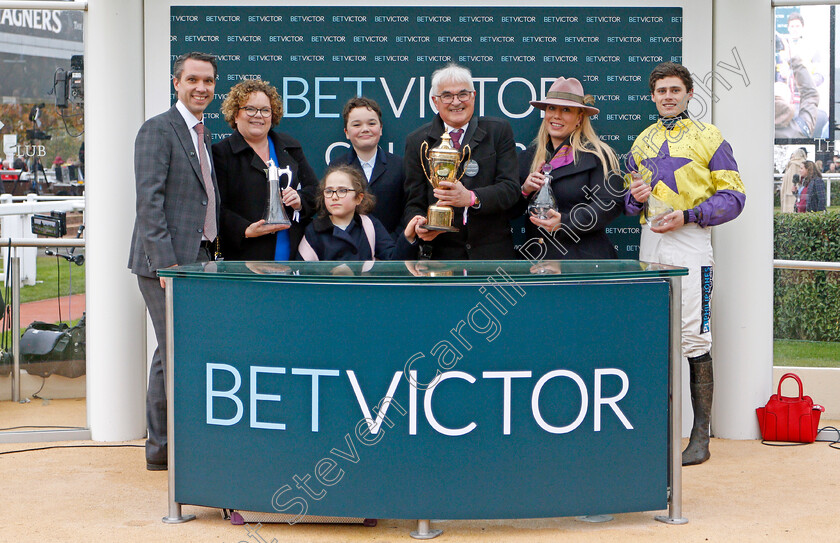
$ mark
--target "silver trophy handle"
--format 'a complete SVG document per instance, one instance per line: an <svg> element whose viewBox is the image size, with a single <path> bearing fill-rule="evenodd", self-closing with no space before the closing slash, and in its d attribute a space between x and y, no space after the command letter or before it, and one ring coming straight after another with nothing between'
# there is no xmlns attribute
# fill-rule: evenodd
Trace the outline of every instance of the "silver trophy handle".
<svg viewBox="0 0 840 543"><path fill-rule="evenodd" d="M285 187L280 183L280 189L282 192L283 188L289 188L292 186L293 177L293 173L288 165L282 169L278 169L278 179L281 177L286 176L288 177L288 181Z"/></svg>

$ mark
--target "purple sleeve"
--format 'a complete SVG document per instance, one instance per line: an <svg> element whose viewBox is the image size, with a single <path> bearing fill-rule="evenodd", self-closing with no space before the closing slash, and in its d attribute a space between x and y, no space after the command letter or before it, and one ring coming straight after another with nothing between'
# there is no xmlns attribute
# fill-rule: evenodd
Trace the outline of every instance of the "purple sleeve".
<svg viewBox="0 0 840 543"><path fill-rule="evenodd" d="M636 215L640 214L645 204L639 202L635 200L628 189L624 196L625 214L630 215Z"/></svg>
<svg viewBox="0 0 840 543"><path fill-rule="evenodd" d="M640 214L644 206L644 204L637 201L633 198L628 185L628 188L624 194L625 214L630 215L636 215ZM639 171L632 153L628 153L625 163L627 172L629 173Z"/></svg>
<svg viewBox="0 0 840 543"><path fill-rule="evenodd" d="M696 219L696 222L702 227L719 225L735 219L742 211L745 203L745 194L741 192L730 190L720 190L711 196L706 200L690 211Z"/></svg>

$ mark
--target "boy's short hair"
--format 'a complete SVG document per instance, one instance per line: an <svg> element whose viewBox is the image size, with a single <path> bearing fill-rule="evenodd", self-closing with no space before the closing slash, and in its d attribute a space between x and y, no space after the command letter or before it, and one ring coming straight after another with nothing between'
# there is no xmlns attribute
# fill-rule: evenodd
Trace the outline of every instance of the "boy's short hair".
<svg viewBox="0 0 840 543"><path fill-rule="evenodd" d="M353 109L363 107L375 112L381 123L382 115L381 109L377 102L369 98L358 96L352 98L346 102L343 108L342 115L345 129L347 126L349 115Z"/></svg>
<svg viewBox="0 0 840 543"><path fill-rule="evenodd" d="M664 78L673 76L678 77L682 80L686 88L686 92L693 91L693 80L689 70L682 65L672 62L663 62L656 66L650 74L649 82L650 92L653 94L656 82Z"/></svg>

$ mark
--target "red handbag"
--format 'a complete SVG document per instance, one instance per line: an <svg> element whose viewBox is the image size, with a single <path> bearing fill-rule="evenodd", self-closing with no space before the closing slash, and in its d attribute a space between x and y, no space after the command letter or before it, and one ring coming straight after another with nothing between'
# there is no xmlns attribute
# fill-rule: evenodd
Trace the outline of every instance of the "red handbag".
<svg viewBox="0 0 840 543"><path fill-rule="evenodd" d="M778 393L771 396L765 407L760 407L756 409L759 424L763 440L808 443L813 443L817 437L820 415L826 409L822 406L814 403L810 396L803 396L803 387L800 379L795 373L787 373L779 380ZM799 386L799 397L783 397L781 391L782 383L789 378L795 379Z"/></svg>

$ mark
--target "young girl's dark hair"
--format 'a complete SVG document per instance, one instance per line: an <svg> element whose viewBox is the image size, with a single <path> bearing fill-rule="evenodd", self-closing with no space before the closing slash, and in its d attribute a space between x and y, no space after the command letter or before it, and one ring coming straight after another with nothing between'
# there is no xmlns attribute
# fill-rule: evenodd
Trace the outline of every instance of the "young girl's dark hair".
<svg viewBox="0 0 840 543"><path fill-rule="evenodd" d="M364 197L361 202L356 208L356 214L369 214L374 208L376 201L375 196L368 192L368 184L363 173L356 168L346 164L341 164L330 166L319 183L319 191L317 199L317 208L318 216L323 217L330 216L325 203L324 189L326 188L326 179L333 173L343 173L347 175L351 181L352 188L356 191L355 195L362 194Z"/></svg>

